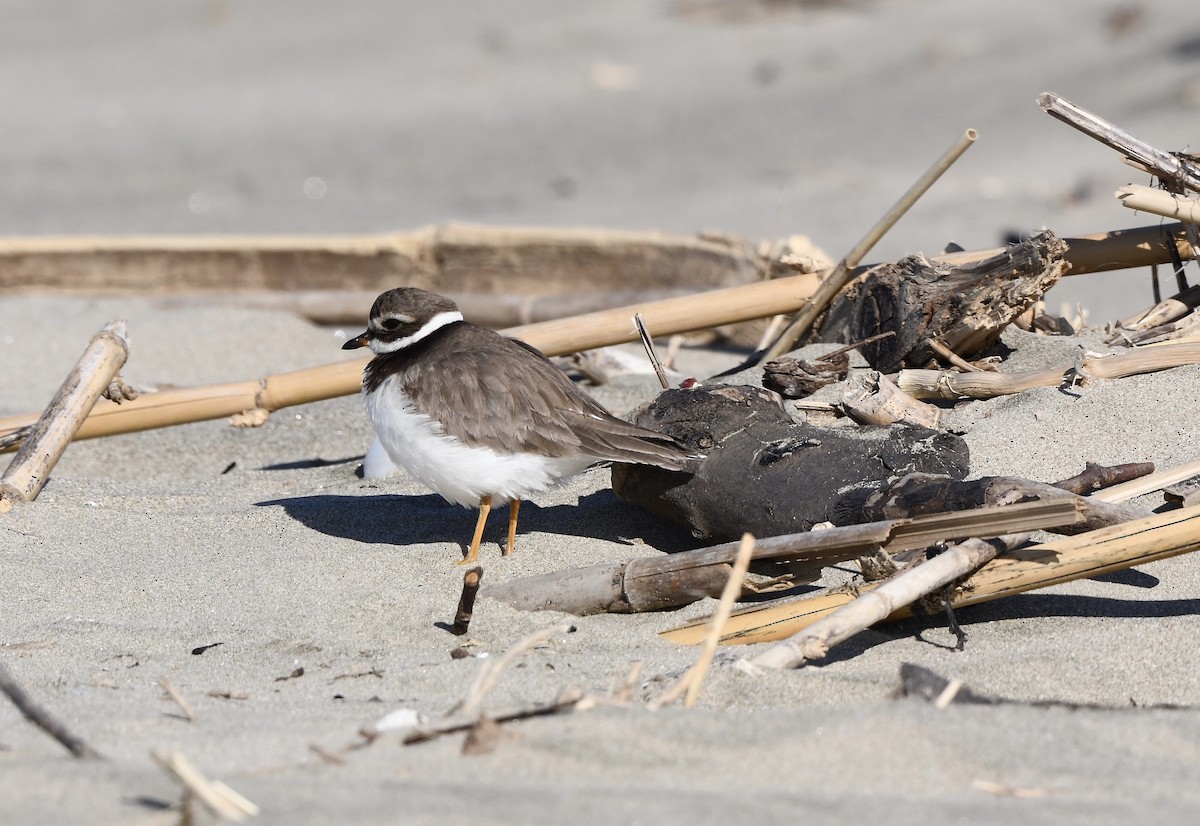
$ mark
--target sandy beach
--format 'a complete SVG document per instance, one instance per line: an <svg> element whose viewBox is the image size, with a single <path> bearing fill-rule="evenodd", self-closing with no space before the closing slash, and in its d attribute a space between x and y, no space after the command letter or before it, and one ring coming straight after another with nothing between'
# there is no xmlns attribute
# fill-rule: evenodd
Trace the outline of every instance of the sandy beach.
<svg viewBox="0 0 1200 826"><path fill-rule="evenodd" d="M461 588L460 555L476 518L401 475L367 482L356 474L372 435L356 396L276 411L260 428L236 429L223 420L73 443L36 501L0 516L0 658L33 696L106 759L76 760L0 700L0 823L177 824L181 789L150 757L173 749L262 808L256 823L837 823L872 818L897 823L1194 823L1200 814L1200 655L1194 642L1200 571L1189 555L961 611L969 641L960 653L942 618L880 626L847 642L822 664L753 676L731 665L745 650L722 650L696 709L645 707L697 657L658 633L713 611L714 599L668 613L582 617L517 611L486 596L489 583L690 546L688 534L616 498L606 469L592 470L523 508L517 554L501 559L502 514L493 515L482 551L484 581L464 659L450 656L465 641L447 632ZM984 138L872 255L993 246L1007 229L1049 226L1063 235L1155 223L1116 205L1108 190L1136 176L1111 153L1036 111L1035 94L1052 88L1167 149L1195 143L1198 23L1188 2L1146 4L1128 32L1085 3L973 6L924 0L818 8L744 4L749 16L722 17L722 5L617 3L587 10L529 1L436 11L419 4L188 4L173 11L142 3L56 15L13 3L0 61L0 91L18 128L0 151L3 233L366 231L450 221L726 231L757 239L802 233L839 255L966 126ZM282 313L129 298L0 296L0 417L41 409L102 324L127 318L132 349L123 377L141 390L247 379L337 361L346 334ZM1007 474L1054 482L1095 463L1154 461L1161 469L1198 458L1191 427L1200 376L1191 366L1063 391L1051 388L966 405L947 417L970 445L972 475ZM484 701L488 712L550 703L568 687L606 696L642 661L634 703L512 723L490 753L464 756L462 733L407 747L393 730L365 745L359 731L402 709L435 723L467 693L481 666L529 633L569 620L575 629L521 656ZM1058 288L1102 322L1150 305L1145 272L1079 277ZM1067 339L1008 332L1005 371L1072 363L1082 351L1109 352L1098 333ZM906 661L1009 703L944 708L894 696ZM621 415L657 392L655 378L638 374L591 390ZM737 364L740 354L695 348L680 354L683 374L707 377ZM166 678L195 712L191 722L163 691ZM19 87L36 76L41 95Z"/></svg>

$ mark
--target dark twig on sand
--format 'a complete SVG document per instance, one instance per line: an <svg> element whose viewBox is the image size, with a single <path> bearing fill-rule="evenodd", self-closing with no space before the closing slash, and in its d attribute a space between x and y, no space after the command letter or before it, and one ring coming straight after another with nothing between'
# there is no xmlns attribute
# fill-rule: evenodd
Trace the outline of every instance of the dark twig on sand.
<svg viewBox="0 0 1200 826"><path fill-rule="evenodd" d="M482 567L474 567L464 573L462 591L451 630L453 634L460 636L465 635L468 631L473 614L473 607L480 585L482 574Z"/></svg>
<svg viewBox="0 0 1200 826"><path fill-rule="evenodd" d="M4 665L0 662L0 691L8 697L27 719L51 736L78 758L99 758L99 754L82 740L74 735L29 696Z"/></svg>

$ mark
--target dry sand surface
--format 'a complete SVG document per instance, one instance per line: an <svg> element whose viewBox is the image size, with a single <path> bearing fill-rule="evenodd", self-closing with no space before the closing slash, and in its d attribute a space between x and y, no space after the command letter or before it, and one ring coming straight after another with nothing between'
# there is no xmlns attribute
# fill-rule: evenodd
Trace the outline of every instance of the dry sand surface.
<svg viewBox="0 0 1200 826"><path fill-rule="evenodd" d="M1200 578L1188 556L961 612L971 641L960 654L940 621L889 626L861 634L820 665L756 678L719 662L696 709L649 711L641 704L696 657L656 633L713 609L711 600L674 613L579 618L575 631L523 656L486 700L490 710L550 702L566 686L607 693L638 659L646 665L635 705L522 722L489 755L461 756L462 734L406 748L395 731L332 766L309 749L311 743L335 752L392 710L412 709L435 721L466 693L482 662L449 656L460 641L438 625L451 619L463 570L454 565L474 518L401 477L367 484L354 474L370 434L358 399L348 398L277 412L261 429L237 430L220 421L74 444L35 503L4 515L0 573L4 660L33 694L109 759L74 761L6 704L0 704L0 791L8 823L173 823L179 790L150 760L149 751L174 748L263 807L262 822L713 823L754 816L760 822L885 817L898 822L1131 821L1153 811L1158 822L1189 822L1200 810L1195 624ZM0 415L26 411L50 394L94 329L115 316L128 317L134 349L124 376L139 386L231 380L328 361L339 354L337 336L282 314L162 308L135 301L10 299L0 302L6 372ZM972 405L953 419L967 431L976 471L1054 480L1080 470L1082 461L1153 460L1164 466L1196 458L1185 424L1200 388L1194 367L1095 385L1074 395L1049 389ZM500 519L494 519L483 553L485 586L470 633L475 653L496 655L524 635L567 618L518 612L486 598L486 585L526 575L636 556L688 540L613 496L600 469L526 508L516 557L499 557ZM918 663L1018 705L935 709L918 701L893 699L900 662ZM1006 337L1016 366L1069 362L1085 343L1017 334ZM654 392L640 376L596 391L619 411ZM188 723L157 683L164 676L189 700L198 719ZM729 355L689 351L691 373L728 367ZM1037 799L1016 799L980 790L975 780L1035 791ZM1028 705L1037 700L1084 704L1077 709Z"/></svg>
<svg viewBox="0 0 1200 826"><path fill-rule="evenodd" d="M491 754L462 756L462 734L407 748L393 731L332 765L309 748L338 751L390 712L409 708L435 721L465 694L484 661L449 656L461 640L447 633L463 574L454 564L475 518L400 477L368 484L354 474L371 435L358 399L347 398L281 411L256 430L213 422L73 444L36 502L0 517L0 656L31 693L107 759L76 761L0 700L0 824L175 824L180 791L149 756L173 748L259 805L262 823L837 823L1197 823L1200 807L1200 655L1195 644L1200 574L1189 556L962 611L970 641L960 654L940 621L885 626L856 637L819 666L756 677L718 662L697 708L650 711L642 704L696 658L657 633L712 610L712 600L669 614L590 617L519 660L487 698L488 711L550 702L566 686L607 693L641 659L645 674L634 705L516 723ZM754 239L802 233L840 256L967 126L982 139L887 237L871 258L996 245L1004 231L1050 227L1063 236L1155 223L1115 206L1110 191L1137 177L1108 150L1038 112L1034 96L1051 89L1165 149L1195 148L1200 30L1195 0L1121 4L915 0L842 4L520 0L471 4L294 1L1 4L0 233L363 232L457 221L730 232ZM287 315L119 300L11 298L0 299L0 416L40 409L101 324L127 317L134 349L124 376L139 387L231 381L324 363L341 356L336 336ZM1196 368L1060 391L1048 389L971 405L950 418L971 443L974 471L1057 480L1096 462L1195 460ZM488 583L684 546L688 538L615 498L601 469L524 508L518 554L500 559L501 516L494 518L483 553L484 586L470 634L476 655L497 655L523 636L567 618L518 612L485 597ZM945 708L892 698L901 662L915 662L1014 704ZM1070 279L1053 300L1084 301L1101 322L1149 304L1142 273ZM1099 342L1011 336L1012 368L1067 363ZM614 411L627 411L655 390L640 376L595 391ZM727 353L685 352L687 372L707 376L737 361ZM196 710L189 723L158 685L166 677Z"/></svg>

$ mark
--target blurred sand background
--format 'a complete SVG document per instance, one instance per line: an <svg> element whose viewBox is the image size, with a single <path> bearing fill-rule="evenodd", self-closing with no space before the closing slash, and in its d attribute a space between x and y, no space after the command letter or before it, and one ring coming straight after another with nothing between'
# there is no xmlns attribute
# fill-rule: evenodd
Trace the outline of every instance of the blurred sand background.
<svg viewBox="0 0 1200 826"><path fill-rule="evenodd" d="M452 565L475 519L401 477L367 484L353 473L371 436L358 399L348 398L278 412L261 429L237 430L220 421L82 443L70 448L37 503L0 517L0 655L33 694L110 759L79 763L0 702L0 823L177 823L178 788L150 761L149 750L174 748L263 807L260 823L835 823L858 817L904 823L1193 823L1200 812L1200 658L1194 645L1200 578L1188 556L962 612L971 639L961 654L940 622L882 627L849 642L823 665L759 678L718 667L697 710L613 709L519 723L491 755L461 757L461 735L406 749L392 733L332 766L308 748L338 749L393 709L412 708L434 720L466 692L481 662L448 656L459 641L434 624L451 620L462 570ZM0 234L364 232L450 222L729 232L755 239L801 233L840 256L967 126L982 138L875 250L870 259L996 245L1006 232L1050 227L1063 236L1155 223L1117 206L1110 191L1138 178L1113 153L1039 112L1034 96L1051 89L1165 150L1189 146L1200 111L1200 13L1193 2L988 4L917 0L823 5L796 3L0 3ZM124 376L141 387L239 380L339 358L337 334L284 314L106 299L0 299L0 416L41 408L100 324L125 316L134 348ZM1077 397L1049 390L974 405L961 415L978 473L1012 473L1049 481L1081 471L1084 461L1194 460L1195 368L1097 385ZM592 471L524 510L518 555L500 560L498 520L484 548L485 583L643 554L687 540L611 495L606 471ZM711 601L667 615L589 617L503 678L487 707L549 702L564 685L605 692L640 658L647 678L687 668L696 653L661 641L657 632L712 610ZM932 707L891 698L902 661L917 662L993 696L1095 707ZM1150 303L1146 274L1126 272L1070 280L1054 298L1088 305L1094 321L1124 316ZM491 655L563 617L519 613L481 596L470 635ZM1017 367L1069 363L1086 343L1011 336ZM621 413L655 392L652 380L629 377L596 392ZM685 351L684 373L709 375L734 363L730 355ZM195 705L197 721L185 722L157 684L165 676ZM1032 790L1033 799L994 794L974 781Z"/></svg>

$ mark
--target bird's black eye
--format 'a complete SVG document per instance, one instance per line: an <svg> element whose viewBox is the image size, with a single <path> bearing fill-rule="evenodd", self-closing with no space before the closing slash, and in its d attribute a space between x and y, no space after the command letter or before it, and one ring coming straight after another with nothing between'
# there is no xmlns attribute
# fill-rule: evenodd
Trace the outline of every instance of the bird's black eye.
<svg viewBox="0 0 1200 826"><path fill-rule="evenodd" d="M394 331L401 325L401 321L396 318L388 318L382 322L382 327L388 331Z"/></svg>

